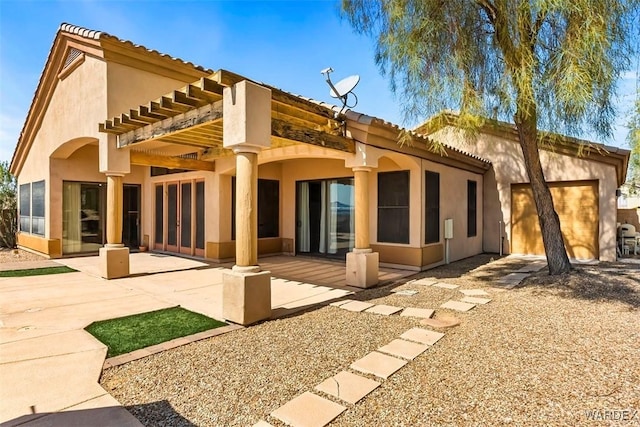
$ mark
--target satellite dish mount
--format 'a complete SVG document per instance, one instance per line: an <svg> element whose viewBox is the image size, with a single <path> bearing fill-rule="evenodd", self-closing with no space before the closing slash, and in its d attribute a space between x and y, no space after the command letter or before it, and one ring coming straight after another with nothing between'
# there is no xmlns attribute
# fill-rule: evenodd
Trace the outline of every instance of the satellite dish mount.
<svg viewBox="0 0 640 427"><path fill-rule="evenodd" d="M325 76L327 84L329 85L330 89L329 93L331 97L340 99L342 103L342 107L340 111L335 114L336 118L344 112L345 108L354 108L357 104L358 100L357 96L352 92L359 82L360 78L358 75L354 75L344 78L334 85L330 77L330 73L334 71L330 66L320 72ZM349 105L349 95L353 96L353 101Z"/></svg>

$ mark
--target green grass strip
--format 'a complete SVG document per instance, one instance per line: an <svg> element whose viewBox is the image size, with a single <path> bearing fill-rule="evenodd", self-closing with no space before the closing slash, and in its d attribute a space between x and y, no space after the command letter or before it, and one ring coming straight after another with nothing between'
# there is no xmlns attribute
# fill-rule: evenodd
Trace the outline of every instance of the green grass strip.
<svg viewBox="0 0 640 427"><path fill-rule="evenodd" d="M225 323L184 309L180 307L176 307L92 323L85 329L108 347L107 357L112 357L175 339L226 325Z"/></svg>
<svg viewBox="0 0 640 427"><path fill-rule="evenodd" d="M0 277L22 277L44 275L58 274L65 273L74 272L78 271L66 266L57 266L55 267L48 267L28 269L12 270L4 271L0 271Z"/></svg>

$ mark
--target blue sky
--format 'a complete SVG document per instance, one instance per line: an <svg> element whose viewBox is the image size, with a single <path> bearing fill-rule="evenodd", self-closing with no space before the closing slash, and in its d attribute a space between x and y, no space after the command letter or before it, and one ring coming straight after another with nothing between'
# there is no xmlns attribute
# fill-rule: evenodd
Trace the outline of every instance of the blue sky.
<svg viewBox="0 0 640 427"><path fill-rule="evenodd" d="M332 75L334 81L352 74L360 74L361 80L355 91L359 100L356 110L410 127L416 123L403 123L400 104L389 89L388 81L381 76L374 62L373 41L354 33L348 23L339 17L337 1L162 1L58 1L0 0L0 160L10 160L40 76L59 25L64 22L106 32L113 35L212 69L224 68L297 94L325 101L332 101L320 70L330 66L336 71ZM635 97L636 73L630 71L620 83L621 105L625 111ZM619 114L615 139L604 143L626 148L625 114Z"/></svg>

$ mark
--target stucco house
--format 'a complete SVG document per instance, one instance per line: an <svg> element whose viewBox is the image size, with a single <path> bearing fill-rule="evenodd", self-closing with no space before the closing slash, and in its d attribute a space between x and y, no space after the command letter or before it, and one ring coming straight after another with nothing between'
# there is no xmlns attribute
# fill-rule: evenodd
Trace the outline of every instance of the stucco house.
<svg viewBox="0 0 640 427"><path fill-rule="evenodd" d="M307 255L345 259L347 283L365 287L376 284L379 264L418 271L488 251L499 252L500 226L505 234L504 253L540 253L535 218L511 125L505 124L481 132L476 145L464 146L446 126L437 128L428 124L411 132L413 144L400 146L397 141L402 129L384 120L308 99L224 70L213 71L103 33L63 23L57 33L10 165L19 185L19 246L53 257L100 252L104 278L128 276L130 250L144 244L151 250L224 261L235 260L235 268L225 276L226 319L248 324L269 316L268 272L259 271L258 254ZM545 172L560 200L568 200L560 216L571 256L615 260L615 190L624 180L629 153L618 149L590 149L588 157L577 157L576 145L569 138L555 153L544 151ZM446 141L446 156L428 150L430 138ZM262 301L255 307L246 301Z"/></svg>
<svg viewBox="0 0 640 427"><path fill-rule="evenodd" d="M616 225L618 189L624 184L630 154L627 150L555 134L545 136L549 140L540 145L540 154L544 175L550 187L556 211L559 216L566 249L570 258L581 260L596 259L613 262L616 258ZM499 252L501 244L504 253L545 255L536 211L515 125L495 120L486 120L470 141L453 126L455 113L444 112L417 127L416 131L438 141L483 157L492 163L492 167L484 176L484 198L483 249L487 252Z"/></svg>

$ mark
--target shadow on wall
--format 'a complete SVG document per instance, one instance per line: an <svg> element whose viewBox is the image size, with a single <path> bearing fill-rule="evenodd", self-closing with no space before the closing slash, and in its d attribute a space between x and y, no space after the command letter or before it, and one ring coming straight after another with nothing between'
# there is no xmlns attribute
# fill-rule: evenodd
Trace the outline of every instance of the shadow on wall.
<svg viewBox="0 0 640 427"><path fill-rule="evenodd" d="M137 416L141 423L148 426L167 425L178 427L195 427L195 425L174 410L167 401L159 401L151 403L131 406L127 408L129 413L124 408L115 406L82 410L75 410L60 412L36 413L32 415L25 415L1 424L2 427L22 425L26 423L32 427L59 426L93 426L116 427L139 426L138 422L130 415Z"/></svg>

